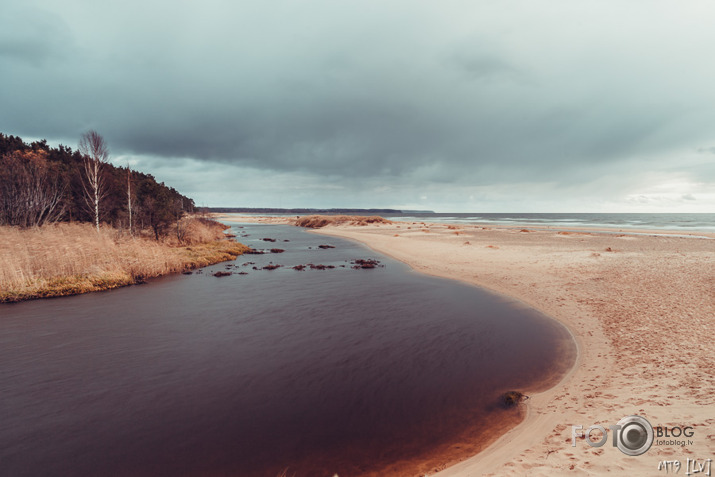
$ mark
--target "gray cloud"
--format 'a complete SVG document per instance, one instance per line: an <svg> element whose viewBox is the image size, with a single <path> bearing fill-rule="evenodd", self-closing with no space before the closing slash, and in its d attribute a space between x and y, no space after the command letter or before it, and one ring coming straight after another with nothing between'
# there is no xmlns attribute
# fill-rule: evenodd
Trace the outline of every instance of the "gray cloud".
<svg viewBox="0 0 715 477"><path fill-rule="evenodd" d="M9 5L3 10L2 29L0 33L0 61L19 66L23 65L38 68L56 68L57 62L67 60L70 53L75 47L72 35L67 25L61 17L52 13L39 9Z"/></svg>
<svg viewBox="0 0 715 477"><path fill-rule="evenodd" d="M670 168L681 151L710 151L715 121L714 71L707 47L715 38L704 11L715 12L709 3L697 1L688 6L637 1L622 5L585 2L577 9L568 2L553 0L535 5L528 2L334 2L326 0L302 2L213 1L200 5L134 1L96 7L79 0L64 2L24 2L0 20L0 103L0 131L34 137L48 137L71 145L89 127L103 131L116 154L163 158L168 167L182 157L215 167L234 167L280 174L298 173L342 185L392 182L422 188L535 182L550 185L552 197L562 192L554 188L593 183L594 178L620 172L634 175L630 185L641 184L640 173ZM611 195L624 194L628 184L611 189ZM384 194L385 199L396 203L398 195ZM534 193L548 193L546 185Z"/></svg>

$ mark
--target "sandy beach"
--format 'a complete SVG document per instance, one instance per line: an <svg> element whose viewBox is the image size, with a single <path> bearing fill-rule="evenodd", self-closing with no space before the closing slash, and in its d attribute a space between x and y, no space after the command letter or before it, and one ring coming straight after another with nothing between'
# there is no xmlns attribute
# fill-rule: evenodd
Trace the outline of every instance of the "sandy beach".
<svg viewBox="0 0 715 477"><path fill-rule="evenodd" d="M671 235L659 230L659 235L589 231L573 232L537 231L512 227L491 227L397 222L389 225L329 226L318 229L317 233L357 240L378 251L409 264L415 271L463 281L512 297L551 316L568 327L579 346L577 363L557 387L530 396L526 419L479 454L438 472L439 476L506 475L666 475L659 462L679 460L684 474L688 460L704 464L715 456L715 355L710 344L715 331L715 240ZM692 427L692 437L675 439L688 445L663 444L657 436L651 450L640 456L627 456L611 445L611 436L604 447L591 447L580 438L572 448L572 425L602 425L607 429L624 417L635 414L645 417L653 426ZM288 223L288 218L241 218L266 223Z"/></svg>

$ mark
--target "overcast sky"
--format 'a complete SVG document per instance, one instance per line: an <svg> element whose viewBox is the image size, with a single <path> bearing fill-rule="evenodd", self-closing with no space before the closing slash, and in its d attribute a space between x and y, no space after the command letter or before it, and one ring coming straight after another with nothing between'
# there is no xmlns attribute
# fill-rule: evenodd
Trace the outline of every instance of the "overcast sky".
<svg viewBox="0 0 715 477"><path fill-rule="evenodd" d="M0 132L76 147L80 134L93 127L106 137L116 164L130 163L194 198L199 205L270 207L384 207L474 212L628 212L715 212L715 3L710 0L666 1L483 0L459 1L314 0L274 1L20 1L0 0Z"/></svg>

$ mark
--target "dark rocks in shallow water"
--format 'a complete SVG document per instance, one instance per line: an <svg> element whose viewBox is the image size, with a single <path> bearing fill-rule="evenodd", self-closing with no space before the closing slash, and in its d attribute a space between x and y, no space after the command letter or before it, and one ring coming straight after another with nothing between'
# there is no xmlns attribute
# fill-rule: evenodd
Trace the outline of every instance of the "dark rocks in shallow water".
<svg viewBox="0 0 715 477"><path fill-rule="evenodd" d="M499 398L500 403L505 407L509 408L517 405L529 397L518 391L508 391L501 395Z"/></svg>
<svg viewBox="0 0 715 477"><path fill-rule="evenodd" d="M357 269L367 269L384 267L378 260L368 259L358 259L351 262L354 265L350 268ZM308 268L312 270L321 270L336 269L337 267L346 268L344 264L338 266L321 264L307 263L309 264L301 264L291 267L295 270L302 271Z"/></svg>
<svg viewBox="0 0 715 477"><path fill-rule="evenodd" d="M282 267L282 265L277 265L269 264L271 265L267 265L262 268L264 270L274 270L278 268Z"/></svg>
<svg viewBox="0 0 715 477"><path fill-rule="evenodd" d="M248 261L250 262L246 262L242 264L242 266L253 265L255 265L255 262L254 262Z"/></svg>
<svg viewBox="0 0 715 477"><path fill-rule="evenodd" d="M334 269L336 267L332 265L316 264L311 264L313 263L307 265L312 269L317 270L319 270Z"/></svg>
<svg viewBox="0 0 715 477"><path fill-rule="evenodd" d="M244 271L240 271L242 272L239 272L236 274L241 275L247 275L248 273Z"/></svg>
<svg viewBox="0 0 715 477"><path fill-rule="evenodd" d="M186 271L182 271L182 274L187 275L192 275L193 273L193 272L189 270L184 270Z"/></svg>
<svg viewBox="0 0 715 477"><path fill-rule="evenodd" d="M244 254L255 255L265 254L265 251L261 250L258 250L251 248L250 249L244 252Z"/></svg>
<svg viewBox="0 0 715 477"><path fill-rule="evenodd" d="M274 248L270 250L272 254L273 253L282 253L286 251L284 249Z"/></svg>
<svg viewBox="0 0 715 477"><path fill-rule="evenodd" d="M276 239L270 238L262 238L261 240L268 242L276 242Z"/></svg>
<svg viewBox="0 0 715 477"><path fill-rule="evenodd" d="M380 265L380 261L372 259L356 259L351 262L353 265L352 269L373 269L379 267L384 267L384 265Z"/></svg>
<svg viewBox="0 0 715 477"><path fill-rule="evenodd" d="M303 271L309 268L312 270L324 270L337 268L333 265L329 265L319 264L307 263L309 264L300 264L292 267L294 270Z"/></svg>
<svg viewBox="0 0 715 477"><path fill-rule="evenodd" d="M283 242L290 242L290 240L286 239L284 239Z"/></svg>
<svg viewBox="0 0 715 477"><path fill-rule="evenodd" d="M329 245L319 245L318 248L323 249L330 249L335 248L335 246Z"/></svg>
<svg viewBox="0 0 715 477"><path fill-rule="evenodd" d="M213 276L216 277L222 277L229 276L233 273L229 272L220 271L213 273Z"/></svg>

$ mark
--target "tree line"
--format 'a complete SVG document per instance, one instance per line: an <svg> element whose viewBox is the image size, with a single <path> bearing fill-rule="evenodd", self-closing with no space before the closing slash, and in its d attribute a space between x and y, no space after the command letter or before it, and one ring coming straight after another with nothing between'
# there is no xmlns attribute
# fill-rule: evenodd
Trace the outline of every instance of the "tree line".
<svg viewBox="0 0 715 477"><path fill-rule="evenodd" d="M66 146L50 147L45 140L26 143L19 137L0 133L0 225L31 227L61 221L92 222L98 229L101 222L131 231L150 229L157 240L166 233L171 224L178 222L184 213L195 212L194 201L155 179L152 175L108 163L109 151L103 137L94 131L90 131L82 136L77 151Z"/></svg>

